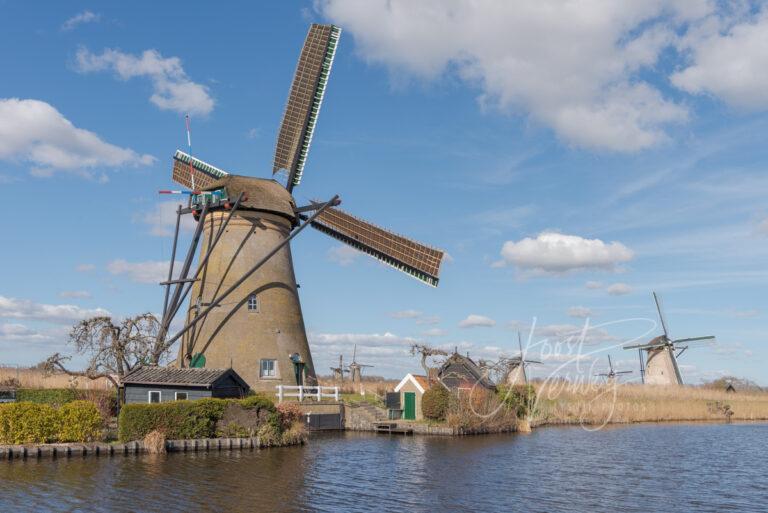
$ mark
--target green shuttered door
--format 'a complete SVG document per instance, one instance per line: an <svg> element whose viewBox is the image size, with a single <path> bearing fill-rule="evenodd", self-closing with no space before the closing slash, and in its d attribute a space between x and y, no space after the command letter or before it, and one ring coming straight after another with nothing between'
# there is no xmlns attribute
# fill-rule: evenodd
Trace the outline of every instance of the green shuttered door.
<svg viewBox="0 0 768 513"><path fill-rule="evenodd" d="M413 392L404 392L404 405L403 418L409 420L415 420L415 406L416 402L415 393Z"/></svg>

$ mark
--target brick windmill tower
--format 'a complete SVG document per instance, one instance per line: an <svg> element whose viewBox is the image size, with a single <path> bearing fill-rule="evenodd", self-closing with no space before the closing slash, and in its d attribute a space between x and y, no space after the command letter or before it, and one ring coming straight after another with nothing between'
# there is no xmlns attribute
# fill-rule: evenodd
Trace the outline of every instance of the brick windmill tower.
<svg viewBox="0 0 768 513"><path fill-rule="evenodd" d="M190 199L188 207L179 209L166 291L160 338L170 343L181 340L176 365L180 367L233 368L254 390L274 390L275 385L314 384L316 377L305 329L289 243L308 225L432 286L437 286L443 252L426 246L373 225L334 207L340 203L338 196L298 207L292 194L301 181L309 149L340 34L338 26L313 24L309 30L297 67L277 140L272 175L287 176L284 184L274 179L234 175L178 150L174 156L172 179L189 189ZM191 213L197 221L197 228L177 278L173 280L179 217ZM183 329L169 337L170 325L188 296L189 300ZM196 267L191 267L198 244L200 249Z"/></svg>

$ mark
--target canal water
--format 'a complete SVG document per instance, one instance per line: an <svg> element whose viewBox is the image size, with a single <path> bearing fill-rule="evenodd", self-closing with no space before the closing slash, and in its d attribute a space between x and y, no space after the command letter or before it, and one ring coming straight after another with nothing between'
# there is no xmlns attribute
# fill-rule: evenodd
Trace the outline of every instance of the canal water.
<svg viewBox="0 0 768 513"><path fill-rule="evenodd" d="M171 512L385 511L416 512L438 511L615 512L768 511L768 424L667 424L610 427L592 433L577 427L540 428L531 433L456 438L340 433L314 435L307 446L255 451L132 456L0 462L0 512L82 511Z"/></svg>

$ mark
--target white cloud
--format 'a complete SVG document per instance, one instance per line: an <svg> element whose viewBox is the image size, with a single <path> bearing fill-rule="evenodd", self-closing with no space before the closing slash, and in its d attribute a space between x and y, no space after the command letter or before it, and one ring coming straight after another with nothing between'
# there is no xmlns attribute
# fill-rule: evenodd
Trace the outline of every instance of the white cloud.
<svg viewBox="0 0 768 513"><path fill-rule="evenodd" d="M586 307L580 306L576 306L568 308L567 313L568 317L581 318L588 318L594 315L591 309Z"/></svg>
<svg viewBox="0 0 768 513"><path fill-rule="evenodd" d="M390 313L390 317L397 319L416 319L422 317L422 312L415 310L411 309L409 310L404 310Z"/></svg>
<svg viewBox="0 0 768 513"><path fill-rule="evenodd" d="M354 35L358 50L368 62L383 63L391 68L393 77L409 75L430 79L450 72L481 90L480 103L497 107L505 112L528 112L533 119L550 127L563 139L578 146L615 151L638 151L666 140L665 126L687 120L687 108L666 98L642 76L644 72L652 71L661 53L676 41L676 32L693 19L699 19L711 12L708 2L620 1L614 2L560 1L496 2L464 0L424 0L417 2L406 0L319 0L318 11Z"/></svg>
<svg viewBox="0 0 768 513"><path fill-rule="evenodd" d="M93 264L88 263L84 263L76 266L75 270L78 272L89 272L94 270L96 266Z"/></svg>
<svg viewBox="0 0 768 513"><path fill-rule="evenodd" d="M588 281L584 284L587 289L593 289L591 290L600 289L603 287L603 283L598 281Z"/></svg>
<svg viewBox="0 0 768 513"><path fill-rule="evenodd" d="M52 337L43 334L24 325L12 323L7 323L3 324L0 324L0 341L7 342L35 342L48 340Z"/></svg>
<svg viewBox="0 0 768 513"><path fill-rule="evenodd" d="M429 316L425 315L423 316L422 316L416 320L416 324L421 325L434 325L439 323L440 321L440 317L435 315Z"/></svg>
<svg viewBox="0 0 768 513"><path fill-rule="evenodd" d="M343 267L353 264L362 253L353 247L346 245L340 245L329 249L327 253L327 256L329 260Z"/></svg>
<svg viewBox="0 0 768 513"><path fill-rule="evenodd" d="M749 309L751 310L732 311L732 315L737 318L752 318L757 317L760 313L760 311L756 309Z"/></svg>
<svg viewBox="0 0 768 513"><path fill-rule="evenodd" d="M184 70L178 57L163 58L157 50L146 50L139 56L125 53L112 49L106 49L99 55L92 53L84 47L77 52L76 60L77 70L84 73L109 70L113 70L120 79L125 80L136 77L148 77L153 83L153 93L149 100L162 110L171 110L181 113L208 115L214 108L214 101L209 94L208 87L191 81Z"/></svg>
<svg viewBox="0 0 768 513"><path fill-rule="evenodd" d="M469 314L466 318L459 322L458 326L461 328L488 327L492 327L496 325L496 321L486 316L475 314Z"/></svg>
<svg viewBox="0 0 768 513"><path fill-rule="evenodd" d="M595 344L612 341L616 341L619 339L609 333L605 329L585 324L580 326L569 324L553 324L538 326L534 329L536 337L541 337L550 342L562 342L566 343L577 344L582 341L586 344ZM534 346L541 344L542 340L536 339L533 343Z"/></svg>
<svg viewBox="0 0 768 513"><path fill-rule="evenodd" d="M684 39L681 49L689 51L691 58L691 65L671 75L671 82L677 87L687 92L697 94L708 93L719 97L731 105L742 109L768 109L768 11L764 10L751 18L735 24L723 31L715 22L707 25L704 32L700 31Z"/></svg>
<svg viewBox="0 0 768 513"><path fill-rule="evenodd" d="M153 208L140 214L137 219L150 227L150 234L155 236L164 237L173 236L176 220L176 210L179 204L179 202L167 201L155 204ZM181 216L180 232L189 232L194 231L196 224L193 217L188 215Z"/></svg>
<svg viewBox="0 0 768 513"><path fill-rule="evenodd" d="M168 275L169 265L169 261L149 261L132 263L122 259L110 261L106 268L112 275L128 275L131 280L138 283L146 283L157 284L167 279ZM173 268L177 269L181 266L181 262L176 262Z"/></svg>
<svg viewBox="0 0 768 513"><path fill-rule="evenodd" d="M147 165L155 160L151 155L140 155L130 149L120 147L104 142L95 133L76 127L58 111L48 103L30 99L5 98L0 100L0 159L12 161L28 162L34 166L31 171L33 175L41 177L50 176L57 170L64 170L91 178L93 168Z"/></svg>
<svg viewBox="0 0 768 513"><path fill-rule="evenodd" d="M91 297L90 292L81 290L75 290L71 291L63 291L59 293L59 296L63 298L71 298L86 299Z"/></svg>
<svg viewBox="0 0 768 513"><path fill-rule="evenodd" d="M63 23L61 29L65 31L68 31L73 29L79 25L89 23L94 23L99 21L101 17L100 15L88 10L86 10L70 18Z"/></svg>
<svg viewBox="0 0 768 513"><path fill-rule="evenodd" d="M38 303L27 300L5 297L0 295L0 318L33 319L56 323L69 323L96 316L109 316L110 312L102 308L90 309L86 309L73 305L64 304L60 305L54 305Z"/></svg>
<svg viewBox="0 0 768 513"><path fill-rule="evenodd" d="M610 295L614 296L625 295L631 293L633 289L628 285L624 283L614 283L606 288L606 292Z"/></svg>
<svg viewBox="0 0 768 513"><path fill-rule="evenodd" d="M426 330L422 333L423 336L432 337L446 336L449 333L445 330L440 328L433 328Z"/></svg>
<svg viewBox="0 0 768 513"><path fill-rule="evenodd" d="M501 252L502 260L500 264L514 265L522 269L527 269L545 273L563 273L575 270L594 269L615 270L618 264L629 261L633 258L633 252L621 243L615 241L606 243L599 239L587 239L573 235L567 235L554 232L542 232L535 238L526 238L519 241L508 241L504 243Z"/></svg>

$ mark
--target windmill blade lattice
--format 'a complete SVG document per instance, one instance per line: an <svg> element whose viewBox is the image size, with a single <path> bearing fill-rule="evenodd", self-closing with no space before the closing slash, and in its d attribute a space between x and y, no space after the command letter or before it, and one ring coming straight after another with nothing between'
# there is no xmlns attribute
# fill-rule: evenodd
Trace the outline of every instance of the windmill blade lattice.
<svg viewBox="0 0 768 513"><path fill-rule="evenodd" d="M312 227L381 261L432 286L437 286L439 279L439 271L444 252L424 245L402 236L398 235L348 214L337 208L330 208L325 211L312 223Z"/></svg>
<svg viewBox="0 0 768 513"><path fill-rule="evenodd" d="M291 87L277 141L272 174L282 170L289 172L286 188L290 191L300 183L313 134L333 62L341 31L338 26L313 24L310 28L302 50Z"/></svg>

